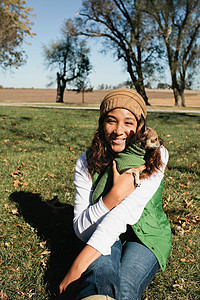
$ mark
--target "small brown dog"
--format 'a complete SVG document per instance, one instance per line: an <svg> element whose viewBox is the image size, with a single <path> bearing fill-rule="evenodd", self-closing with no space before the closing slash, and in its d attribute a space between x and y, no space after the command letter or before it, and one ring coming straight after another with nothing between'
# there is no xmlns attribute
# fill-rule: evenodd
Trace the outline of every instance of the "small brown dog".
<svg viewBox="0 0 200 300"><path fill-rule="evenodd" d="M140 175L138 170L133 168L128 169L124 173L128 174L132 174L135 178L135 183L138 187L141 183L142 179L147 177L151 175L154 171L157 171L162 164L160 152L159 147L163 144L156 131L151 128L146 126L146 122L143 118L135 135L133 137L133 141L130 141L134 143L134 144L142 149L146 150L145 157L145 166L146 168L141 175Z"/></svg>

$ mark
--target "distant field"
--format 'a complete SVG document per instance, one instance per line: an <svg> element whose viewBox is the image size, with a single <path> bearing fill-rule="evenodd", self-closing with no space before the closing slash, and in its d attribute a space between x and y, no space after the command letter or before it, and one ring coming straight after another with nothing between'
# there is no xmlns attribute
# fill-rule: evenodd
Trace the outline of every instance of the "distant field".
<svg viewBox="0 0 200 300"><path fill-rule="evenodd" d="M56 89L0 89L0 103L4 102L5 103L56 103ZM173 92L170 90L147 90L147 94L149 98L150 105L161 106L173 106L174 104ZM107 90L96 90L92 92L85 93L84 102L90 104L99 104L103 98L109 91ZM185 91L186 107L200 107L200 91ZM67 103L77 104L82 102L82 97L81 93L70 91L65 91L64 98L64 102Z"/></svg>

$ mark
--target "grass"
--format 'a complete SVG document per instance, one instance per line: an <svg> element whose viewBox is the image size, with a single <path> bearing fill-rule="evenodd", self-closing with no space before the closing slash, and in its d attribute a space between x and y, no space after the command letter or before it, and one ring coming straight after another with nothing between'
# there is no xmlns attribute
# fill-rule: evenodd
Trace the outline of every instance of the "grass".
<svg viewBox="0 0 200 300"><path fill-rule="evenodd" d="M73 183L73 174L75 162L79 155L87 149L97 125L98 111L60 110L1 107L0 120L0 141L1 145L0 156L1 161L0 170L0 192L1 196L0 207L1 218L0 225L0 299L56 299L59 283L63 277L77 253L80 244L73 231L72 226L74 190ZM198 259L199 240L198 225L199 219L198 215L199 211L198 203L200 199L199 192L199 116L190 114L160 113L148 113L148 125L155 128L163 139L170 154L168 169L165 178L165 189L163 195L163 205L171 224L173 235L173 248L165 273L159 271L155 278L145 292L143 299L198 299L199 273Z"/></svg>

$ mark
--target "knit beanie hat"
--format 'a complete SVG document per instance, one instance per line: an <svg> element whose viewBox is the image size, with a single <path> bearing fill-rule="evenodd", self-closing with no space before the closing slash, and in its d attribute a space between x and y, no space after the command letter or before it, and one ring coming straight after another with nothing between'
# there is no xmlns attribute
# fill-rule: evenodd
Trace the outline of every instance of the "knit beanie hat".
<svg viewBox="0 0 200 300"><path fill-rule="evenodd" d="M119 108L123 108L128 110L136 116L137 120L140 120L142 114L143 115L145 119L147 114L145 102L141 95L135 91L130 89L116 89L111 92L105 96L100 106L100 118L104 118L105 114L114 109Z"/></svg>

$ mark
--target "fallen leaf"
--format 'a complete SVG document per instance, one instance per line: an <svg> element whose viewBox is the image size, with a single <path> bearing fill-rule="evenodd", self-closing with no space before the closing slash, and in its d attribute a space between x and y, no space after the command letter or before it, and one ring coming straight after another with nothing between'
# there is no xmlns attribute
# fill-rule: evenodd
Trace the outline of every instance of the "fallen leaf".
<svg viewBox="0 0 200 300"><path fill-rule="evenodd" d="M20 172L22 171L16 170L12 172L11 171L10 175L15 178L16 178L23 173Z"/></svg>
<svg viewBox="0 0 200 300"><path fill-rule="evenodd" d="M195 262L197 260L195 259L189 259L188 262Z"/></svg>
<svg viewBox="0 0 200 300"><path fill-rule="evenodd" d="M1 290L0 293L0 299L3 300L7 300L8 298L7 294L2 291L4 290ZM4 118L5 118L5 117L4 116Z"/></svg>
<svg viewBox="0 0 200 300"><path fill-rule="evenodd" d="M45 268L46 268L48 259L49 258L46 257L42 258L41 263L42 267Z"/></svg>
<svg viewBox="0 0 200 300"><path fill-rule="evenodd" d="M18 179L17 178L14 182L13 180L13 185L14 187L18 187L23 185L22 180Z"/></svg>
<svg viewBox="0 0 200 300"><path fill-rule="evenodd" d="M46 241L42 242L39 243L39 244L41 248L44 248L46 244Z"/></svg>
<svg viewBox="0 0 200 300"><path fill-rule="evenodd" d="M9 210L9 208L8 204L4 204L4 208L7 210Z"/></svg>
<svg viewBox="0 0 200 300"><path fill-rule="evenodd" d="M42 252L41 255L49 255L51 252L47 250L46 250Z"/></svg>
<svg viewBox="0 0 200 300"><path fill-rule="evenodd" d="M19 224L14 225L17 227L21 229L23 229L22 225L18 223Z"/></svg>
<svg viewBox="0 0 200 300"><path fill-rule="evenodd" d="M179 287L177 288L183 289L183 285L175 284L172 286L175 288Z"/></svg>
<svg viewBox="0 0 200 300"><path fill-rule="evenodd" d="M9 242L5 242L4 245L9 248L11 247L11 243Z"/></svg>
<svg viewBox="0 0 200 300"><path fill-rule="evenodd" d="M55 178L56 176L56 175L52 173L48 173L46 174L48 177Z"/></svg>
<svg viewBox="0 0 200 300"><path fill-rule="evenodd" d="M182 262L186 262L186 260L187 259L183 258L179 260Z"/></svg>
<svg viewBox="0 0 200 300"><path fill-rule="evenodd" d="M5 166L8 166L8 161L5 159L3 159L3 162L5 162Z"/></svg>
<svg viewBox="0 0 200 300"><path fill-rule="evenodd" d="M22 180L24 179L21 178L19 179L17 179L13 181L13 186L16 187L22 186L26 186L29 184L26 182Z"/></svg>
<svg viewBox="0 0 200 300"><path fill-rule="evenodd" d="M3 144L4 144L8 142L10 140L8 139L4 140L0 143Z"/></svg>
<svg viewBox="0 0 200 300"><path fill-rule="evenodd" d="M12 211L11 209L11 213L14 215L19 215L19 213L17 209L13 209Z"/></svg>

